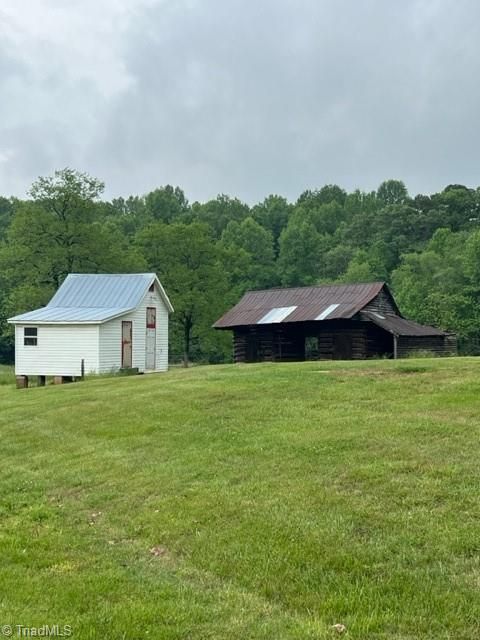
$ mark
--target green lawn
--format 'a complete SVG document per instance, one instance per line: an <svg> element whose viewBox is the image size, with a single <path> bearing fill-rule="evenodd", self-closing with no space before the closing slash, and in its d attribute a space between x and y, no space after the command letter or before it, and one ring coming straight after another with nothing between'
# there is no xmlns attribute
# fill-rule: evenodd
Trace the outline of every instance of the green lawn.
<svg viewBox="0 0 480 640"><path fill-rule="evenodd" d="M158 375L95 379L71 385L15 390L13 385L0 385L1 472L0 477L0 624L39 626L46 624L71 625L74 638L130 639L317 639L338 637L333 624L345 624L347 639L478 639L480 635L480 472L480 359L457 359L201 367Z"/></svg>
<svg viewBox="0 0 480 640"><path fill-rule="evenodd" d="M12 385L15 383L14 372L14 368L9 366L3 365L0 364L0 385Z"/></svg>

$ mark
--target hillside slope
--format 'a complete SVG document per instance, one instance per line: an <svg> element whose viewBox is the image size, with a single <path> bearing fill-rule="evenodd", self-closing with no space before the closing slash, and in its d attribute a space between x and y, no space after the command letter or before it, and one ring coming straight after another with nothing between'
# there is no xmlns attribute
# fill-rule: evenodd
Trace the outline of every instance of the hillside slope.
<svg viewBox="0 0 480 640"><path fill-rule="evenodd" d="M17 391L8 385L0 386L0 426L2 459L0 479L0 624L36 626L47 624L71 625L73 638L238 638L332 638L336 622L347 626L347 638L441 638L472 639L480 636L478 529L480 377L477 359L395 361L203 367L160 375L90 380L79 384Z"/></svg>

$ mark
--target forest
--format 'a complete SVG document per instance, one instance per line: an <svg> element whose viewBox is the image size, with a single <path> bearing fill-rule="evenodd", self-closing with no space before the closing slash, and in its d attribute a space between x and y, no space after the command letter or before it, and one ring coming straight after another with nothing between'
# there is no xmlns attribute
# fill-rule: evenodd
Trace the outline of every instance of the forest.
<svg viewBox="0 0 480 640"><path fill-rule="evenodd" d="M69 272L101 273L152 271L158 274L176 310L171 319L171 361L220 363L231 361L231 335L210 329L213 322L247 290L283 286L296 286L340 282L387 281L405 317L458 333L459 353L476 355L480 350L480 190L453 183L437 194L410 196L402 180L385 180L376 191L347 191L334 184L303 191L294 203L279 195L270 195L252 207L233 196L222 194L211 201L190 203L181 187L161 186L144 195L103 200L104 183L90 175L68 168L34 181L25 199L0 196L0 362L11 363L14 356L12 328L6 323L7 317L45 305Z"/></svg>

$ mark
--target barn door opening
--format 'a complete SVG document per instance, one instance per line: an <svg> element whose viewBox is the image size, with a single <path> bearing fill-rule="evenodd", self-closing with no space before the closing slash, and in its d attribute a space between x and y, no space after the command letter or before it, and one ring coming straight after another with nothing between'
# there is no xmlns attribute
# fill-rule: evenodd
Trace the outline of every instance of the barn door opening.
<svg viewBox="0 0 480 640"><path fill-rule="evenodd" d="M146 312L146 353L145 370L155 370L156 362L156 308L152 307L147 307Z"/></svg>
<svg viewBox="0 0 480 640"><path fill-rule="evenodd" d="M251 363L258 361L258 343L256 335L250 335L247 337L246 352L246 362Z"/></svg>
<svg viewBox="0 0 480 640"><path fill-rule="evenodd" d="M132 368L132 321L122 321L122 368Z"/></svg>
<svg viewBox="0 0 480 640"><path fill-rule="evenodd" d="M334 337L333 352L333 359L340 360L348 360L352 359L352 349L351 338L348 334L336 333Z"/></svg>

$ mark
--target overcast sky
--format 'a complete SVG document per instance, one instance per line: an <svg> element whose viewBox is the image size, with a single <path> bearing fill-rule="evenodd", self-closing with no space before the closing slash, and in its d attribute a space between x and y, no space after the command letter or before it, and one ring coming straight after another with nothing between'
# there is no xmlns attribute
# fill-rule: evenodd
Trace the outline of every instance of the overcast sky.
<svg viewBox="0 0 480 640"><path fill-rule="evenodd" d="M480 186L480 1L470 0L0 0L0 195L24 196L33 179L67 166L90 173L106 182L106 197L143 193L165 184L180 185L190 200L205 201L223 192L253 203L274 192L295 200L303 190L334 182L348 189L375 189L384 178L404 179L411 194L437 191L452 182Z"/></svg>

